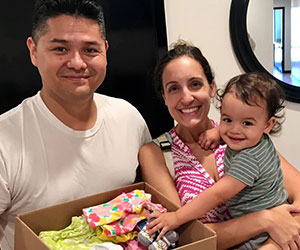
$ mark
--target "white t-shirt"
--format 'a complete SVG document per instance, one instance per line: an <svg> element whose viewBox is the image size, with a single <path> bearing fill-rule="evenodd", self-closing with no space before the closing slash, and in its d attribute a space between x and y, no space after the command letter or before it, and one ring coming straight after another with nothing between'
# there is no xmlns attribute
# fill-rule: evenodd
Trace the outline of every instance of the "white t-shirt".
<svg viewBox="0 0 300 250"><path fill-rule="evenodd" d="M25 100L17 107L0 116L0 241L2 250L13 249L14 219L17 214L62 202L78 198L130 184L134 181L138 164L138 151L140 147L151 140L150 133L144 120L138 111L130 104L124 100L97 94L93 95L98 109L96 125L87 131L76 131L66 126L49 111L39 94Z"/></svg>

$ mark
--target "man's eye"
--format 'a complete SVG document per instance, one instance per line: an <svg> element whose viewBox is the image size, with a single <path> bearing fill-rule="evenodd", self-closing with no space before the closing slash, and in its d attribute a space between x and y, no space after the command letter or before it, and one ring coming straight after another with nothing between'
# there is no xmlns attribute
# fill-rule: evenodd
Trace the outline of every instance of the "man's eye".
<svg viewBox="0 0 300 250"><path fill-rule="evenodd" d="M59 47L55 48L55 51L60 52L65 52L66 50L66 48L62 47Z"/></svg>
<svg viewBox="0 0 300 250"><path fill-rule="evenodd" d="M92 48L87 48L89 49L85 49L85 52L90 53L97 53L98 51L97 50Z"/></svg>

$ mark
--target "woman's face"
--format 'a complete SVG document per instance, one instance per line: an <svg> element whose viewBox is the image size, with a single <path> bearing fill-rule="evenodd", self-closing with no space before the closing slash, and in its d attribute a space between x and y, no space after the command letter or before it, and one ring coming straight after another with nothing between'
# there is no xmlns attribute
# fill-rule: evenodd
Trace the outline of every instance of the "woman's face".
<svg viewBox="0 0 300 250"><path fill-rule="evenodd" d="M191 128L200 124L206 120L210 106L210 100L215 94L215 83L209 84L200 63L193 59L187 56L184 56L173 60L167 64L162 75L162 80L164 93L163 96L165 103L171 115L179 124L189 128Z"/></svg>

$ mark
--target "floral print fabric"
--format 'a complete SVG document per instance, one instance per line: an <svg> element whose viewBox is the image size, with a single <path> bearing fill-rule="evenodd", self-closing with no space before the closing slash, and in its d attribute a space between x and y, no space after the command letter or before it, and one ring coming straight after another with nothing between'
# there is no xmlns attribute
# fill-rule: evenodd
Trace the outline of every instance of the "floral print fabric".
<svg viewBox="0 0 300 250"><path fill-rule="evenodd" d="M135 190L128 193L123 193L112 200L106 203L88 208L83 208L83 213L87 221L93 229L99 225L107 236L114 236L130 232L133 230L138 222L148 217L150 211L159 212L164 212L167 210L159 204L151 203L151 199L146 194L143 190Z"/></svg>

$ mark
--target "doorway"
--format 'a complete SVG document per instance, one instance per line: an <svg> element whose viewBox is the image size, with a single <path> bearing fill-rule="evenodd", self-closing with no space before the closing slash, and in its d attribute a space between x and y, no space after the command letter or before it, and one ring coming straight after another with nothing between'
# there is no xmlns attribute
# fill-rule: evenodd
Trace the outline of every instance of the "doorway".
<svg viewBox="0 0 300 250"><path fill-rule="evenodd" d="M273 62L274 70L278 70L281 73L285 72L284 71L284 7L275 7L273 10L273 58Z"/></svg>

